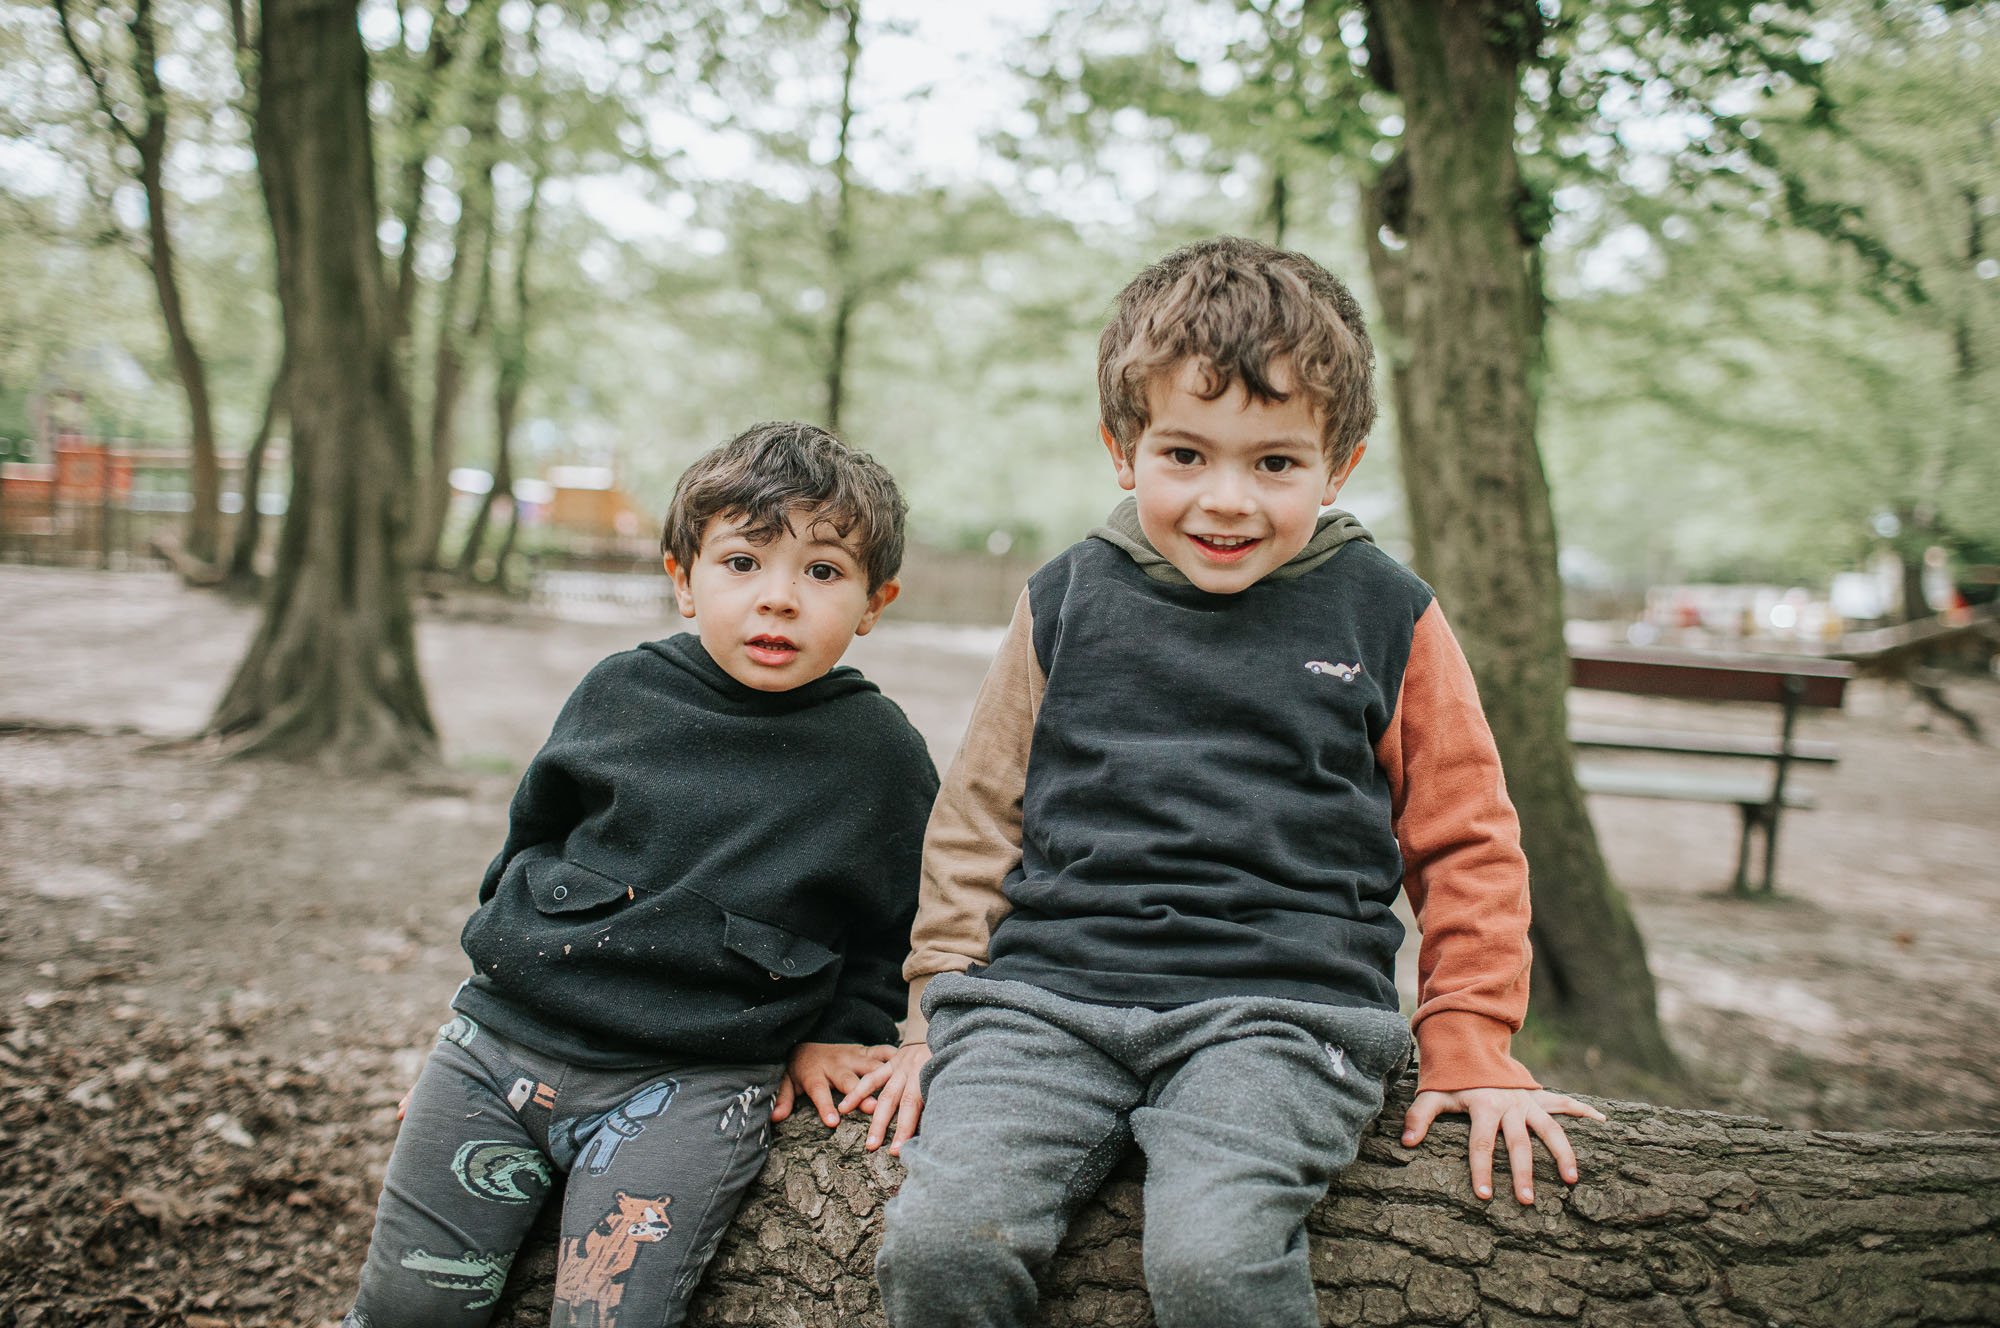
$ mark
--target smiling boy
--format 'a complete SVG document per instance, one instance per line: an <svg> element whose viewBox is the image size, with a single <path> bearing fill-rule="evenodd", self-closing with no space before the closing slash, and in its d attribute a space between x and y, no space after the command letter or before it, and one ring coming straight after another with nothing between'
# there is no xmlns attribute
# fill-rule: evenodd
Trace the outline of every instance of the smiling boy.
<svg viewBox="0 0 2000 1328"><path fill-rule="evenodd" d="M839 658L897 596L904 504L885 469L812 425L762 424L698 459L679 480L662 541L678 607L698 628L603 660L578 685L513 797L506 842L489 867L461 939L474 967L410 1097L386 1179L350 1328L473 1328L488 1321L508 1266L559 1172L567 1172L554 1322L653 1327L681 1322L690 1293L767 1151L768 1129L803 1094L832 1126L836 1099L885 1057L905 995L899 972L914 906L920 839L937 780L922 740L895 705Z"/></svg>
<svg viewBox="0 0 2000 1328"><path fill-rule="evenodd" d="M1056 1242L1130 1139L1146 1153L1144 1268L1162 1328L1317 1325L1303 1219L1356 1149L1411 1047L1392 976L1403 931L1390 906L1406 889L1423 931L1414 1026L1422 1059L1404 1142L1415 1145L1440 1112L1469 1113L1473 1188L1489 1197L1495 1136L1505 1136L1516 1198L1532 1203L1531 1133L1573 1183L1576 1162L1555 1114L1598 1116L1591 1107L1541 1089L1508 1050L1526 1005L1528 888L1516 821L1469 671L1426 585L1376 548L1352 516L1327 511L1359 460L1374 413L1373 358L1359 309L1343 285L1308 259L1246 240L1220 239L1178 250L1127 286L1099 346L1101 436L1126 499L1102 528L1034 574L993 664L927 830L903 1047L849 1094L880 1094L869 1143L903 1149L909 1176L889 1209L877 1271L892 1326L1025 1324Z"/></svg>

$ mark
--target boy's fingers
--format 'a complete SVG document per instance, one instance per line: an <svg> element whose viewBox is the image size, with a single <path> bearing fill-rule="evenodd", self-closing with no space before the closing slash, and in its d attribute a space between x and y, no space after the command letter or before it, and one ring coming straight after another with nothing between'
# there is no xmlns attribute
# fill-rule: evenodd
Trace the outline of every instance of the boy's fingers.
<svg viewBox="0 0 2000 1328"><path fill-rule="evenodd" d="M1537 1111L1529 1116L1529 1123L1541 1139L1556 1163L1559 1175L1568 1184L1577 1184L1579 1172L1573 1149L1559 1123L1544 1111Z"/></svg>
<svg viewBox="0 0 2000 1328"><path fill-rule="evenodd" d="M889 1044L878 1044L864 1048L864 1054L869 1058L881 1062L886 1062L892 1059L897 1051L896 1047Z"/></svg>
<svg viewBox="0 0 2000 1328"><path fill-rule="evenodd" d="M790 1075L781 1077L770 1116L770 1120L774 1123L781 1122L789 1117L792 1111L795 1094L794 1086Z"/></svg>
<svg viewBox="0 0 2000 1328"><path fill-rule="evenodd" d="M1492 1173L1498 1120L1491 1114L1476 1111L1471 1117L1468 1144L1468 1155L1475 1194L1483 1200L1492 1197Z"/></svg>
<svg viewBox="0 0 2000 1328"><path fill-rule="evenodd" d="M912 1085L906 1089L897 1114L897 1127L890 1149L892 1155L900 1155L902 1145L916 1135L923 1104L922 1094Z"/></svg>
<svg viewBox="0 0 2000 1328"><path fill-rule="evenodd" d="M1403 1130L1402 1142L1405 1147L1414 1147L1425 1137L1431 1124L1444 1109L1443 1099L1426 1094L1420 1094L1406 1114Z"/></svg>
<svg viewBox="0 0 2000 1328"><path fill-rule="evenodd" d="M870 1111L870 1124L865 1143L866 1150L873 1151L881 1146L890 1123L900 1102L903 1089L900 1081L894 1081L884 1088L875 1101L875 1105Z"/></svg>
<svg viewBox="0 0 2000 1328"><path fill-rule="evenodd" d="M859 1076L836 1108L843 1113L854 1109L860 1100L881 1091L888 1082L894 1069L885 1063L870 1070L867 1074ZM864 1110L873 1111L872 1107L863 1106Z"/></svg>
<svg viewBox="0 0 2000 1328"><path fill-rule="evenodd" d="M1516 1198L1523 1204L1532 1204L1534 1200L1532 1139L1523 1115L1510 1111L1502 1118L1502 1128L1508 1151L1509 1168Z"/></svg>
<svg viewBox="0 0 2000 1328"><path fill-rule="evenodd" d="M806 1087L807 1094L818 1109L822 1121L830 1127L836 1127L840 1121L840 1114L836 1111L830 1087L825 1077L821 1076L809 1082Z"/></svg>
<svg viewBox="0 0 2000 1328"><path fill-rule="evenodd" d="M1545 1108L1548 1112L1590 1118L1602 1123L1607 1119L1602 1111L1591 1105L1567 1096L1557 1096L1554 1103Z"/></svg>

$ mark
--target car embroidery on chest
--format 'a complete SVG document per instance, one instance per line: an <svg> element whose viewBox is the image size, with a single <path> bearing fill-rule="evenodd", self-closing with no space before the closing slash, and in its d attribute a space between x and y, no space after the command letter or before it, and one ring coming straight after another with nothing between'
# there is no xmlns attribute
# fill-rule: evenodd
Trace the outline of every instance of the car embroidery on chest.
<svg viewBox="0 0 2000 1328"><path fill-rule="evenodd" d="M1308 672L1317 675L1330 675L1350 684L1363 672L1360 662L1353 663L1331 662L1320 660L1310 660L1303 665Z"/></svg>

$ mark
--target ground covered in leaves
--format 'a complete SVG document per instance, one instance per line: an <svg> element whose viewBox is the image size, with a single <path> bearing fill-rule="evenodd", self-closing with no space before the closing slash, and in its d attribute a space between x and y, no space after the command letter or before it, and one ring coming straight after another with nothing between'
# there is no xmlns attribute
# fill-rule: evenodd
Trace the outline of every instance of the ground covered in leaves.
<svg viewBox="0 0 2000 1328"><path fill-rule="evenodd" d="M411 1078L464 965L455 941L483 864L499 840L511 785L576 678L601 655L676 628L666 621L564 622L461 603L432 605L419 636L445 750L438 770L377 780L343 780L289 765L214 762L203 751L163 743L198 727L254 626L254 611L157 576L0 567L0 1217L0 1327L214 1328L334 1323L346 1305L393 1131L393 1101ZM1671 1037L1702 1078L1689 1102L1821 1129L2000 1128L2000 1073L1990 1049L2000 1001L2000 751L1918 725L1900 693L1859 685L1844 714L1811 719L1805 735L1839 742L1842 765L1808 776L1822 809L1787 819L1778 898L1749 904L1720 893L1734 853L1729 810L1605 799L1592 805L1602 839L1645 933ZM907 708L943 763L954 745L995 635L890 622L851 656ZM1587 718L1697 728L1763 728L1758 714L1584 693L1574 703ZM1953 693L2000 733L2000 682L1970 678Z"/></svg>

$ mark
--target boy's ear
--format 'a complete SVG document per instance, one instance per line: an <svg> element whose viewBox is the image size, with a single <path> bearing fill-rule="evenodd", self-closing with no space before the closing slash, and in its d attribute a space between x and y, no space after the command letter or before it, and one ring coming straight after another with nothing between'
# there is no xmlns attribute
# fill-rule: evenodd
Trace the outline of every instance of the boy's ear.
<svg viewBox="0 0 2000 1328"><path fill-rule="evenodd" d="M672 554L663 554L663 565L672 581L678 611L685 618L692 618L696 616L695 603L686 571Z"/></svg>
<svg viewBox="0 0 2000 1328"><path fill-rule="evenodd" d="M1100 423L1100 438L1111 458L1120 488L1130 491L1135 488L1136 478L1132 462L1115 438L1107 425Z"/></svg>
<svg viewBox="0 0 2000 1328"><path fill-rule="evenodd" d="M899 596L901 587L898 579L892 578L875 589L869 596L868 606L855 630L855 636L865 635L870 631L886 607Z"/></svg>
<svg viewBox="0 0 2000 1328"><path fill-rule="evenodd" d="M1366 450L1366 442L1358 443L1344 466L1331 474L1319 505L1325 507L1333 504L1340 490L1360 462Z"/></svg>

